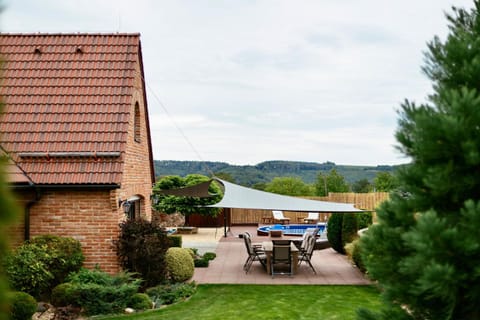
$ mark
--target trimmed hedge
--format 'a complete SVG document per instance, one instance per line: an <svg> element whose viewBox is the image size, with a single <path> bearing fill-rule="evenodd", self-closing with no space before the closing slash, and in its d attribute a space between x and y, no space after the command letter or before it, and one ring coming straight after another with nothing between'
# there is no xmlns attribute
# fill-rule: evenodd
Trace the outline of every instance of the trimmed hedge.
<svg viewBox="0 0 480 320"><path fill-rule="evenodd" d="M333 213L330 217L327 224L327 237L330 244L333 249L342 254L346 253L345 252L344 247L342 241L342 233L343 215L345 214L339 213Z"/></svg>

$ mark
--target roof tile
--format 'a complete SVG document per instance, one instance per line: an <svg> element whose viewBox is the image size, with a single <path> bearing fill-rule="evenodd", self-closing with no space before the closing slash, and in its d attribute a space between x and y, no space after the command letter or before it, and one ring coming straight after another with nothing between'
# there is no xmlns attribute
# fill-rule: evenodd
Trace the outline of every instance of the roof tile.
<svg viewBox="0 0 480 320"><path fill-rule="evenodd" d="M0 119L0 143L19 167L23 169L36 184L120 184L123 156L126 144L131 98L140 49L139 34L0 34L0 53L5 62L2 66L2 83L0 93L6 105ZM18 155L23 152L120 152L120 157L97 158L93 157L81 158L26 158Z"/></svg>

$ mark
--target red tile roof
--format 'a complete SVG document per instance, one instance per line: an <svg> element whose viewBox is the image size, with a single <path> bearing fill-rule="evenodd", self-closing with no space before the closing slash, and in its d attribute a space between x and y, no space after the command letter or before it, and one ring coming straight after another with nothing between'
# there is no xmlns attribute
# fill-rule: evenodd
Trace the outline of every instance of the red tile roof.
<svg viewBox="0 0 480 320"><path fill-rule="evenodd" d="M8 182L20 185L29 185L34 184L29 178L25 172L18 166L17 166L4 150L0 148L0 158L2 162L2 170L4 170L6 178Z"/></svg>
<svg viewBox="0 0 480 320"><path fill-rule="evenodd" d="M139 34L0 34L0 53L4 61L0 93L5 104L0 123L0 144L36 184L102 184L113 185L120 184L131 108L134 80L136 73L137 61L141 59Z"/></svg>

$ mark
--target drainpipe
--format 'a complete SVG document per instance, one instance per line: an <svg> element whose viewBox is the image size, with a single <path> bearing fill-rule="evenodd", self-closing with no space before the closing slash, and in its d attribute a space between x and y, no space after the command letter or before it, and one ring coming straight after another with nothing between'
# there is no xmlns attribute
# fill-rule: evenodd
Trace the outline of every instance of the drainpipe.
<svg viewBox="0 0 480 320"><path fill-rule="evenodd" d="M35 187L33 187L34 189L35 194L33 199L28 201L25 207L24 214L24 240L26 241L30 240L30 210L33 205L39 201L41 197L40 195L40 191Z"/></svg>

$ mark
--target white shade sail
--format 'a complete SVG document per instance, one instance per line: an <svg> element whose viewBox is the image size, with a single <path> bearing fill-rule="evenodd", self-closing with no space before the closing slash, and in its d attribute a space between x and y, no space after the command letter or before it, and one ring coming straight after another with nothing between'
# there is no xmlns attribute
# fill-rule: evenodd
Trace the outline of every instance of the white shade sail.
<svg viewBox="0 0 480 320"><path fill-rule="evenodd" d="M296 197L281 195L257 190L237 185L217 178L213 178L218 182L224 186L224 195L221 201L215 204L209 205L206 207L234 208L253 209L276 210L304 212L340 212L344 213L349 212L362 212L362 210L355 208L353 204L321 201L305 199Z"/></svg>

